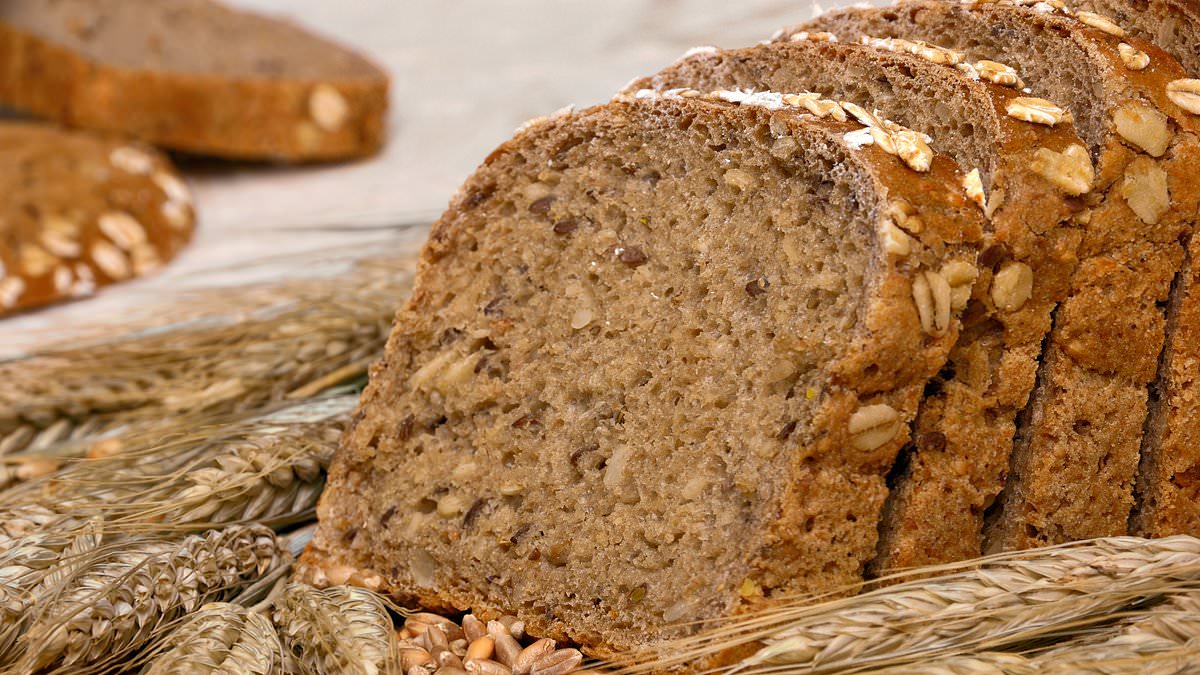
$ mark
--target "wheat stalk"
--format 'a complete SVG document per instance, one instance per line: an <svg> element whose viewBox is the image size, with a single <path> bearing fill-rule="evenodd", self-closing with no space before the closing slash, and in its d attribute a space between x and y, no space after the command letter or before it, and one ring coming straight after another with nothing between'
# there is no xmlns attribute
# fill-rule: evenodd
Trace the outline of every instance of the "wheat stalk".
<svg viewBox="0 0 1200 675"><path fill-rule="evenodd" d="M668 642L650 651L636 652L625 658L626 672L644 672L712 658L734 649L761 646L754 655L738 663L733 670L759 672L787 671L826 672L849 668L879 667L954 654L999 649L1110 620L1109 615L1147 599L1200 586L1200 540L1179 536L1156 540L1122 537L1094 540L1033 551L1001 554L960 564L928 568L889 577L884 581L900 583L854 596L816 602L811 598L785 599L759 613L738 618L696 636Z"/></svg>
<svg viewBox="0 0 1200 675"><path fill-rule="evenodd" d="M258 409L270 402L301 398L364 375L368 364L378 356L387 337L394 311L411 288L412 259L405 257L361 261L350 273L318 283L280 284L278 295L292 297L284 307L232 322L189 322L162 330L90 346L52 350L0 366L0 456L33 450L79 453L100 435L158 429L164 421L187 415L209 415ZM230 314L229 293L223 289L199 301Z"/></svg>
<svg viewBox="0 0 1200 675"><path fill-rule="evenodd" d="M372 592L352 586L337 586L319 590L305 584L291 583L284 591L277 605L274 620L285 645L295 657L297 666L303 674L343 673L347 675L372 675L393 670L398 666L392 620L383 601Z"/></svg>
<svg viewBox="0 0 1200 675"><path fill-rule="evenodd" d="M79 570L66 576L59 588L34 616L17 646L24 652L15 664L17 672L34 673L48 668L64 672L98 672L145 645L157 628L178 618L207 602L223 600L275 567L290 561L290 556L269 528L254 525L233 527L175 540L156 538L136 538L101 548L93 560L81 561Z"/></svg>
<svg viewBox="0 0 1200 675"><path fill-rule="evenodd" d="M275 628L267 617L237 604L217 602L205 605L189 615L184 623L171 631L155 649L148 663L141 671L142 675L269 675L282 670L284 654Z"/></svg>

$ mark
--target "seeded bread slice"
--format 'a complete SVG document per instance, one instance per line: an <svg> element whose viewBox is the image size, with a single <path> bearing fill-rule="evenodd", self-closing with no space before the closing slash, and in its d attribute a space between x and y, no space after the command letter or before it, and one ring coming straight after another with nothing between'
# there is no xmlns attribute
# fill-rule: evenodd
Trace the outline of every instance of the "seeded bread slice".
<svg viewBox="0 0 1200 675"><path fill-rule="evenodd" d="M1195 346L1200 344L1200 295L1195 261L1200 253L1200 239L1193 237L1185 265L1176 281L1174 293L1179 297L1168 320L1168 342L1160 365L1158 379L1152 391L1150 413L1142 443L1141 461L1136 489L1137 502L1131 524L1132 532L1143 536L1158 537L1182 534L1200 536L1200 402L1192 390L1200 378L1200 363ZM1109 13L1121 26L1152 40L1179 60L1192 77L1200 73L1200 7L1193 2L1165 0L1135 3L1116 3L1100 0L1076 3L1077 8ZM1197 95L1192 112L1200 112L1200 83L1194 80L1189 83Z"/></svg>
<svg viewBox="0 0 1200 675"><path fill-rule="evenodd" d="M388 82L385 74L365 58L287 22L231 9L211 0L5 0L0 7L0 103L71 126L125 134L171 149L233 158L301 161L337 159L372 154L383 141Z"/></svg>
<svg viewBox="0 0 1200 675"><path fill-rule="evenodd" d="M868 130L833 100L822 105L823 121L808 113L800 97L726 92L721 100L698 100L689 92L645 99L632 98L537 123L491 154L431 231L412 298L399 314L383 361L374 368L359 413L338 454L319 508L320 525L300 572L317 583L359 579L426 606L516 613L534 634L578 641L598 655L684 633L751 600L802 591L831 590L858 579L876 544L876 526L886 494L885 475L904 442L925 381L942 365L957 333L945 267L973 263L983 219L959 188L962 176L952 159L931 153L919 135L880 120ZM888 216L890 203L903 197L923 215L923 231L906 235Z"/></svg>
<svg viewBox="0 0 1200 675"><path fill-rule="evenodd" d="M1016 444L1006 488L988 533L991 548L1021 548L1126 532L1133 499L1133 485L1147 410L1147 387L1154 379L1166 332L1167 307L1180 301L1171 289L1193 227L1200 188L1194 166L1200 155L1195 118L1168 97L1168 84L1184 76L1179 64L1159 48L1132 36L1104 17L1081 14L1079 21L1048 4L1038 10L993 3L973 5L911 1L887 9L838 11L817 19L807 27L848 35L869 34L928 41L964 51L969 58L1001 58L1017 67L1035 94L1063 102L1071 114L1097 165L1085 199L1091 210L1070 297L1058 308L1034 394ZM1091 177L1091 163L1060 155L1041 164L1049 171L1062 171L1072 181ZM1032 101L1012 109L1015 116L1051 122L1061 117L1048 104ZM1126 66L1121 43L1150 56L1146 67Z"/></svg>
<svg viewBox="0 0 1200 675"><path fill-rule="evenodd" d="M88 133L67 131L47 125L9 121L0 124L0 254L0 315L92 293L97 287L150 273L175 256L191 237L194 221L190 193L168 160L157 151L135 144Z"/></svg>
<svg viewBox="0 0 1200 675"><path fill-rule="evenodd" d="M1001 63L969 64L959 54L891 41L873 41L876 47L838 42L829 34L784 32L776 43L729 51L699 51L632 87L717 89L732 88L791 90L810 89L855 102L935 138L935 148L955 158L963 168L975 168L980 182L971 184L969 195L989 217L981 269L962 270L959 302L974 298L966 310L966 325L945 367L927 388L914 429L914 441L904 450L891 478L892 488L880 529L879 554L872 566L877 570L977 558L981 549L984 513L1002 489L1015 431L1015 416L1026 404L1034 382L1043 339L1050 327L1051 311L1067 292L1081 233L1073 217L1083 204L1031 169L1039 153L1083 145L1068 122L1051 127L1018 121L1006 115L1006 105L1021 94L1017 75ZM997 274L1003 284L1012 274L1028 275L1029 286L1007 285L1000 294L988 293Z"/></svg>
<svg viewBox="0 0 1200 675"><path fill-rule="evenodd" d="M1200 3L1193 0L1074 0L1068 4L1074 10L1089 11L1106 15L1120 26L1155 44L1170 54L1193 76L1200 75Z"/></svg>

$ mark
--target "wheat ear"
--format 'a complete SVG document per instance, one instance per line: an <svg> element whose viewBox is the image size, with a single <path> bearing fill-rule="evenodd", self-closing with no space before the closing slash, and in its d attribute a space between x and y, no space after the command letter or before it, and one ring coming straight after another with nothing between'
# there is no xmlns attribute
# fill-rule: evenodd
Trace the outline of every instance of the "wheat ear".
<svg viewBox="0 0 1200 675"><path fill-rule="evenodd" d="M30 611L36 606L46 601L65 578L75 571L101 543L101 527L99 521L92 521L72 532L40 531L17 539L0 554L0 665L8 663L15 657L14 650L17 638L23 633L30 620Z"/></svg>
<svg viewBox="0 0 1200 675"><path fill-rule="evenodd" d="M308 280L279 284L273 295L288 301L265 311L255 307L241 309L225 289L195 299L226 320L191 321L125 338L83 347L53 350L0 365L0 456L54 448L69 454L81 453L101 434L119 432L123 434L159 429L165 421L188 415L208 415L258 409L268 403L309 397L338 384L365 376L367 366L382 352L395 309L411 289L413 262L410 255L361 261L347 273L315 283ZM247 318L244 309L259 310Z"/></svg>
<svg viewBox="0 0 1200 675"><path fill-rule="evenodd" d="M63 580L62 587L36 614L18 646L24 652L16 664L19 672L38 672L46 668L75 673L100 671L145 645L157 627L178 619L206 602L223 600L276 566L290 562L290 556L269 528L252 524L211 531L174 540L151 538L125 540L117 547L104 547L97 559Z"/></svg>
<svg viewBox="0 0 1200 675"><path fill-rule="evenodd" d="M220 420L208 427L143 450L94 460L73 461L51 477L0 495L0 504L21 504L23 509L39 506L47 511L103 516L110 531L145 533L157 530L192 531L239 522L261 522L275 527L308 518L324 485L325 472L357 397L344 396L292 406L269 417L230 421Z"/></svg>
<svg viewBox="0 0 1200 675"><path fill-rule="evenodd" d="M1107 538L1031 551L1000 554L963 563L893 575L885 580L900 583L849 597L820 601L809 598L782 599L760 612L735 619L694 636L661 644L652 651L628 655L626 672L646 672L712 658L735 649L762 646L752 656L740 662L733 670L754 672L795 671L818 673L853 668L881 667L969 652L989 651L1053 635L1067 628L1093 625L1109 620L1109 615L1147 599L1200 586L1200 540L1181 536L1152 540L1128 537Z"/></svg>
<svg viewBox="0 0 1200 675"><path fill-rule="evenodd" d="M293 583L287 586L277 604L274 619L284 644L293 655L301 672L306 674L341 673L348 675L372 675L395 670L398 665L392 620L382 599L368 590L349 586L337 586L319 590L305 584Z"/></svg>
<svg viewBox="0 0 1200 675"><path fill-rule="evenodd" d="M1079 674L1102 675L1173 675L1200 670L1200 593L1184 593L1168 596L1164 601L1140 608L1127 618L1103 630L1090 632L1030 655L1001 652L984 652L951 656L919 663L921 672L936 675L982 675L996 673L1011 675L1058 675ZM878 675L900 675L913 672L913 663L868 671Z"/></svg>
<svg viewBox="0 0 1200 675"><path fill-rule="evenodd" d="M270 675L283 669L284 656L278 636L270 620L265 616L237 604L225 603L209 603L189 615L184 623L170 632L156 648L148 663L141 671L142 675Z"/></svg>

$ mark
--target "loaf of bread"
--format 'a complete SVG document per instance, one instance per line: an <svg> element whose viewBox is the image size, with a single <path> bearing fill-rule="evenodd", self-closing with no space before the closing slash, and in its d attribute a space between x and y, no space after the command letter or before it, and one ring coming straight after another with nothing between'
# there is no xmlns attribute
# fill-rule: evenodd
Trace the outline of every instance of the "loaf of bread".
<svg viewBox="0 0 1200 675"><path fill-rule="evenodd" d="M999 3L906 2L890 8L841 10L818 18L804 29L920 40L964 51L968 59L1005 59L1019 70L1034 95L1062 103L1062 110L1044 101L1012 106L1012 114L1048 124L1072 116L1092 155L1047 154L1040 165L1050 170L1068 170L1090 211L1069 298L1058 308L1026 419L1015 443L1005 490L992 516L987 546L998 549L1021 548L1128 532L1144 424L1148 413L1148 387L1155 381L1169 314L1181 298L1171 285L1184 261L1186 243L1197 217L1200 176L1193 168L1200 157L1196 117L1169 97L1169 85L1186 77L1178 63L1161 49L1129 34L1103 16L1042 10ZM1130 56L1131 51L1148 56L1148 64ZM926 518L931 526L941 516L930 512Z"/></svg>
<svg viewBox="0 0 1200 675"><path fill-rule="evenodd" d="M313 583L359 582L431 608L517 614L534 634L573 640L599 656L696 630L710 620L799 593L828 592L894 568L975 557L985 550L1018 548L1110 534L1200 534L1200 413L1190 387L1200 376L1200 312L1193 232L1200 204L1200 85L1170 53L1189 63L1199 30L1186 0L1152 0L1106 17L1109 0L1092 0L1079 12L1055 0L956 3L914 0L893 7L839 10L747 49L698 48L656 75L638 80L607 105L537 121L489 156L431 231L413 296L402 311L331 472L314 541L298 570Z"/></svg>
<svg viewBox="0 0 1200 675"><path fill-rule="evenodd" d="M710 98L688 91L646 92L534 124L490 155L433 227L416 282L341 450L319 508L320 525L302 566L305 572L353 569L407 600L431 607L517 613L532 633L576 641L601 654L675 635L764 597L834 589L859 579L876 546L876 527L887 491L884 478L904 441L925 381L941 367L958 333L954 296L971 279L984 218L962 187L963 176L952 159L932 153L920 135L854 106L807 95L722 93Z"/></svg>
<svg viewBox="0 0 1200 675"><path fill-rule="evenodd" d="M1035 377L1044 336L1050 328L1051 311L1066 294L1081 233L1075 218L1084 204L1034 169L1038 152L1064 152L1074 146L1086 152L1069 121L1049 127L1009 117L1007 104L1024 95L1014 69L996 62L969 63L957 52L893 40L866 40L867 44L843 43L824 33L783 31L775 43L724 52L699 50L655 76L632 86L798 90L809 89L856 102L935 138L934 148L947 153L978 178L972 194L989 221L982 256L963 330L946 366L926 388L913 438L895 466L874 569L941 563L975 557L981 549L983 514L1002 489L1017 413L1026 405Z"/></svg>
<svg viewBox="0 0 1200 675"><path fill-rule="evenodd" d="M64 299L89 295L100 286L148 274L176 255L192 236L194 217L190 193L170 162L159 152L132 142L38 124L10 121L0 123L0 271L0 315L32 308Z"/></svg>
<svg viewBox="0 0 1200 675"><path fill-rule="evenodd" d="M388 82L385 74L365 58L289 23L231 9L211 0L5 0L0 8L0 103L70 126L123 134L176 150L233 158L302 161L338 159L374 153L384 137Z"/></svg>

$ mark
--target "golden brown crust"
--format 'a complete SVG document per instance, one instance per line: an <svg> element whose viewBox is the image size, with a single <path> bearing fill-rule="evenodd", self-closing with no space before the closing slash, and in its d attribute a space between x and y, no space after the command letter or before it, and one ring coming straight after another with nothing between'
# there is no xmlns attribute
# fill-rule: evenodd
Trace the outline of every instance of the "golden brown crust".
<svg viewBox="0 0 1200 675"><path fill-rule="evenodd" d="M10 122L0 125L0 191L6 196L0 211L0 314L33 308L65 299L91 294L97 287L150 273L175 256L192 235L194 220L190 194L172 165L161 153L137 144L80 132L71 132L40 124Z"/></svg>
<svg viewBox="0 0 1200 675"><path fill-rule="evenodd" d="M0 23L0 102L65 125L128 135L171 149L230 158L296 161L324 161L372 154L381 147L385 134L388 82L381 70L361 78L338 80L260 76L250 73L240 76L127 68L99 61L13 25ZM324 102L327 112L316 112Z"/></svg>
<svg viewBox="0 0 1200 675"><path fill-rule="evenodd" d="M529 143L555 144L564 129L586 134L594 120L609 123L657 111L694 124L722 123L739 128L772 128L839 149L836 156L875 182L862 192L874 202L862 205L882 227L889 199L903 196L926 222L911 256L885 257L887 267L873 272L870 296L849 336L853 343L827 370L829 374L818 393L820 411L810 439L790 441L785 462L792 474L777 502L779 516L741 555L751 574L744 583L767 594L831 588L860 579L862 568L874 552L875 526L886 490L883 478L905 437L900 424L890 438L864 446L848 429L865 405L888 404L904 423L912 419L924 380L940 366L957 333L953 324L939 338L926 335L913 299L913 276L936 271L949 257L971 257L982 230L982 215L958 188L962 176L952 161L938 155L927 174L909 170L899 158L872 146L848 153L843 134L862 128L851 123L819 122L790 110L773 111L701 100L624 101L538 124L494 152L454 200L445 216L434 228L424 252L413 297L401 314L384 362L374 369L358 421L347 435L319 507L320 525L303 564L369 568L383 576L383 586L403 601L487 613L516 610L532 633L578 642L598 656L656 637L646 634L628 635L620 645L573 616L560 616L553 606L525 597L520 607L505 607L496 586L479 579L448 583L454 563L439 559L437 588L411 584L408 563L395 566L369 541L379 515L360 496L380 467L374 439L393 432L371 418L402 396L415 355L408 353L404 327L411 320L434 315L440 267L463 245L462 216L492 197L488 192L493 168L502 167ZM721 589L728 607L747 595L735 585ZM816 551L813 541L833 539L838 551ZM821 560L846 558L825 567ZM491 570L504 578L508 569Z"/></svg>

